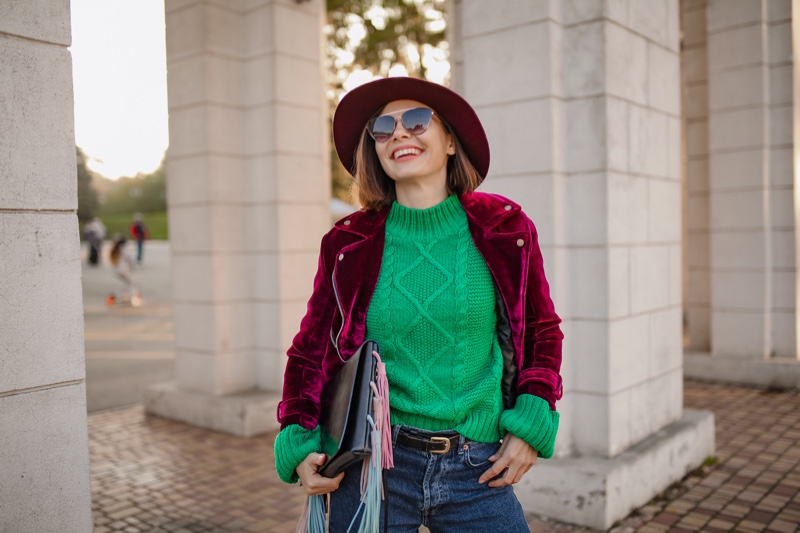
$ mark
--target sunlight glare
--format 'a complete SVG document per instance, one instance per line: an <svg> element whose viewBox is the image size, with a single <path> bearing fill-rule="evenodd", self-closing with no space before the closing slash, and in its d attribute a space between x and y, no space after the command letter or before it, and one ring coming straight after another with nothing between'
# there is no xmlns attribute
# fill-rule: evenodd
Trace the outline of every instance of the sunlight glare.
<svg viewBox="0 0 800 533"><path fill-rule="evenodd" d="M72 46L76 144L84 150L89 158L88 167L111 179L151 172L157 168L168 145L168 126L164 6L163 0L71 0Z"/></svg>

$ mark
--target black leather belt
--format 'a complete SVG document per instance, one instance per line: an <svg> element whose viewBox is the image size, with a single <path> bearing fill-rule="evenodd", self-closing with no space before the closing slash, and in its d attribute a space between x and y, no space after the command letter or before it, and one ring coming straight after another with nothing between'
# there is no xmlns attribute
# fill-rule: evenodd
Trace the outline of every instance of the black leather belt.
<svg viewBox="0 0 800 533"><path fill-rule="evenodd" d="M458 446L460 436L458 433L448 434L432 434L409 431L401 428L398 433L396 441L397 445L409 448L416 449L435 454L443 454L448 453L451 449Z"/></svg>

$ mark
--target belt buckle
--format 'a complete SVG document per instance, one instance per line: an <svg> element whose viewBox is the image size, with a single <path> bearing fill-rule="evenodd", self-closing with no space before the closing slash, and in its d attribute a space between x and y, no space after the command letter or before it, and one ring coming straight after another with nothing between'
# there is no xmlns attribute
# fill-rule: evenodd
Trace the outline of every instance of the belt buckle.
<svg viewBox="0 0 800 533"><path fill-rule="evenodd" d="M445 446L443 450L431 450L430 453L435 454L445 454L449 452L451 448L451 443L450 438L447 437L435 436L430 437L430 442L444 443Z"/></svg>

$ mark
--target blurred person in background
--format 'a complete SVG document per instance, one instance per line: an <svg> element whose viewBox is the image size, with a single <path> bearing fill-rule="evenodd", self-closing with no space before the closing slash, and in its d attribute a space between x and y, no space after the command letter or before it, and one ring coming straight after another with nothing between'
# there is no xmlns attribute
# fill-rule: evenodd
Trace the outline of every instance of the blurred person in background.
<svg viewBox="0 0 800 533"><path fill-rule="evenodd" d="M144 241L150 237L148 230L143 221L142 213L135 213L133 222L129 225L129 231L131 238L137 243L137 252L136 261L138 265L142 265L143 255L143 247Z"/></svg>
<svg viewBox="0 0 800 533"><path fill-rule="evenodd" d="M84 225L84 238L89 247L88 264L95 267L99 262L103 239L106 237L106 228L99 217L94 217Z"/></svg>

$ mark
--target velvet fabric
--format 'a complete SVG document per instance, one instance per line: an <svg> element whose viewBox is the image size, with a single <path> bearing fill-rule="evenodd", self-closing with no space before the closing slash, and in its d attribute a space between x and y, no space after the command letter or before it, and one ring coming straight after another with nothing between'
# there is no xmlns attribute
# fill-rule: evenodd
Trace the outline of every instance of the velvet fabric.
<svg viewBox="0 0 800 533"><path fill-rule="evenodd" d="M311 431L318 425L321 411L320 400L323 386L365 340L367 311L378 280L385 242L385 223L390 207L377 210L360 211L341 220L323 237L314 288L298 333L289 349L282 396L277 415L282 428L295 423ZM487 264L504 305L504 316L498 322L507 321L511 328L510 344L513 349L515 377L513 395L529 394L544 398L553 410L562 393L562 383L560 374L562 334L546 280L536 228L517 204L499 195L475 192L459 197L466 212L473 241Z"/></svg>

